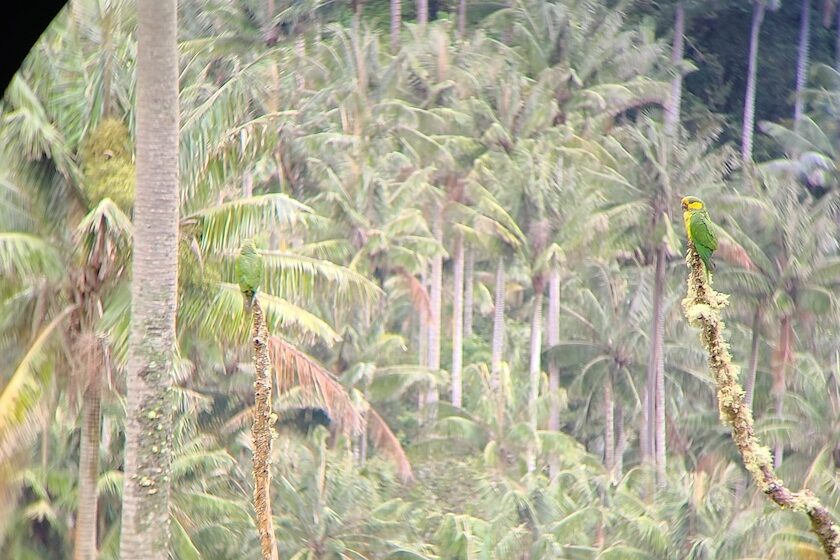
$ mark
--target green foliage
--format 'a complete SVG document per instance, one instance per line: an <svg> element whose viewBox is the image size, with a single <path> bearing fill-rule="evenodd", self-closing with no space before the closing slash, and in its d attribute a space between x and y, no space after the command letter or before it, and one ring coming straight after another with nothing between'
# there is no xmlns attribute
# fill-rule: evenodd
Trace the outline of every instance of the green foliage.
<svg viewBox="0 0 840 560"><path fill-rule="evenodd" d="M82 144L79 155L82 162L82 170L84 177L84 190L91 204L96 206L105 198L112 199L123 212L129 213L133 206L136 174L133 159L133 149L128 129L121 120L110 118L101 121Z"/></svg>
<svg viewBox="0 0 840 560"><path fill-rule="evenodd" d="M739 132L750 10L749 2L687 3L687 46L683 125L668 134L660 117L675 67L670 61L671 3L519 0L503 5L468 2L466 37L456 36L456 2L430 2L431 22L421 31L413 4L404 2L399 51L389 52L389 2L364 2L357 22L351 5L321 2L184 0L180 8L180 208L178 350L171 512L173 557L230 559L256 556L259 546L252 518L249 427L253 409L253 371L248 356L250 326L240 294L260 291L280 378L271 492L281 557L302 559L715 558L794 558L816 550L806 525L765 512L720 425L703 354L676 310L683 284L674 264L685 246L679 199L692 194L707 202L718 240L715 280L734 296L727 312L734 356L746 364L755 339L757 374L753 412L759 434L785 450L781 476L812 489L839 512L837 342L840 73L818 64L808 85L809 114L795 128L788 124L797 3L768 14L761 40L757 113L761 122L756 174L739 171L731 141ZM103 381L99 552L102 559L118 558L125 371L131 318L130 277L133 189L134 4L74 0L47 31L7 91L0 107L0 351L9 358L0 372L0 558L68 557L72 548L79 438L80 371L73 343L82 324L102 342L108 359L85 371ZM654 253L663 242L667 246L663 302L667 481L658 489L639 451L652 315ZM472 331L464 333L461 407L451 407L455 248L456 235L472 253ZM560 297L542 310L559 324L556 342L544 343L534 387L528 386L533 295L557 275ZM443 256L441 369L429 369L430 263ZM497 386L491 374L495 271L504 256L504 348ZM830 29L814 28L813 58L828 63ZM433 422L418 404L434 386L442 395ZM245 239L251 239L264 270L236 259ZM537 470L527 475L526 453L535 449ZM559 413L559 430L548 429L549 415ZM791 337L781 337L780 321L788 321Z"/></svg>

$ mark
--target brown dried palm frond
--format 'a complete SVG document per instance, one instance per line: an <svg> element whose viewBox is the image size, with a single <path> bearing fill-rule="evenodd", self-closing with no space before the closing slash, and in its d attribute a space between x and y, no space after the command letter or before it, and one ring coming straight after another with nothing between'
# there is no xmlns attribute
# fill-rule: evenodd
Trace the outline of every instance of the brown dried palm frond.
<svg viewBox="0 0 840 560"><path fill-rule="evenodd" d="M347 391L328 370L314 359L276 336L271 336L269 342L269 352L275 371L278 396L294 387L300 387L302 397L323 407L339 430L346 434L355 435L362 433L364 422Z"/></svg>
<svg viewBox="0 0 840 560"><path fill-rule="evenodd" d="M427 321L430 316L430 301L428 293L422 283L413 275L405 271L401 271L401 275L406 282L413 306Z"/></svg>
<svg viewBox="0 0 840 560"><path fill-rule="evenodd" d="M723 259L729 263L743 268L749 270L753 270L753 264L746 250L739 244L732 239L722 238L719 242L717 252Z"/></svg>
<svg viewBox="0 0 840 560"><path fill-rule="evenodd" d="M374 447L379 450L391 460L395 464L400 479L405 483L411 482L414 478L411 466L405 453L398 439L378 413L373 408L369 408L367 412L367 420L368 434Z"/></svg>
<svg viewBox="0 0 840 560"><path fill-rule="evenodd" d="M323 409L337 429L346 434L356 436L366 431L373 446L393 462L402 481L407 483L413 480L413 473L407 457L398 439L378 413L356 392L359 402L354 404L354 399L345 387L341 385L335 376L313 358L284 341L278 337L272 336L269 341L269 353L275 368L277 392L286 401L286 396L290 397L288 406L315 405ZM360 408L367 409L366 418L361 417ZM242 412L243 421L251 411Z"/></svg>

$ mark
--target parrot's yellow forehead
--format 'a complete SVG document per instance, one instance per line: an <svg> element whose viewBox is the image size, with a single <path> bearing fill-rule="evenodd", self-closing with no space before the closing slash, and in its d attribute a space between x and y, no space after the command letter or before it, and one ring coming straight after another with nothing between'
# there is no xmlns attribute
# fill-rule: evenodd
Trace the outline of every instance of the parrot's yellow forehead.
<svg viewBox="0 0 840 560"><path fill-rule="evenodd" d="M704 205L702 201L698 198L693 196L687 196L682 198L681 205L684 210L698 210L703 209Z"/></svg>

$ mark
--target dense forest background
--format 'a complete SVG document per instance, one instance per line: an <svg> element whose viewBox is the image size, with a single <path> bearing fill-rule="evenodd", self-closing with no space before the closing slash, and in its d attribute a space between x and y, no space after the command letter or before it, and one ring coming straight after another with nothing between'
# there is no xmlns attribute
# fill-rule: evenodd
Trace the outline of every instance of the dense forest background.
<svg viewBox="0 0 840 560"><path fill-rule="evenodd" d="M740 558L820 558L824 554L805 517L774 507L752 483L720 417L699 334L683 318L686 242L679 199L689 193L705 200L718 234L714 288L731 295L723 318L760 439L771 448L778 473L791 488L809 487L840 520L840 253L838 11L835 1L665 1L515 0L508 2L252 0L181 0L178 7L180 191L173 427L154 453L172 452L170 510L172 558L257 558L261 546L253 517L250 428L255 403L250 321L236 283L234 261L244 240L254 239L266 269L258 299L267 321L275 380L271 498L278 549L283 559ZM135 184L137 18L133 1L72 0L45 32L6 91L0 109L0 430L0 558L118 558L122 507Z"/></svg>

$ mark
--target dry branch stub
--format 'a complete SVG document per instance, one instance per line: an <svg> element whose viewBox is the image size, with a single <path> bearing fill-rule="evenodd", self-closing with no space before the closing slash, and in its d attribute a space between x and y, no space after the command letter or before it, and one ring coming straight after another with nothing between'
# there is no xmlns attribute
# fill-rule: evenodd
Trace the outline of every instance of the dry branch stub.
<svg viewBox="0 0 840 560"><path fill-rule="evenodd" d="M840 526L834 523L829 512L808 488L799 492L791 492L775 474L769 449L759 443L754 430L752 412L745 402L743 389L738 382L739 367L733 364L724 335L725 326L720 316L720 310L728 304L728 296L714 291L711 287L711 277L707 280L703 264L693 245L690 243L686 260L689 270L687 285L688 293L682 304L685 315L691 325L701 329L700 338L708 353L708 363L716 385L718 403L722 421L732 427L732 437L741 455L745 468L749 471L758 487L774 502L782 508L803 512L809 517L813 530L830 560L840 560Z"/></svg>

